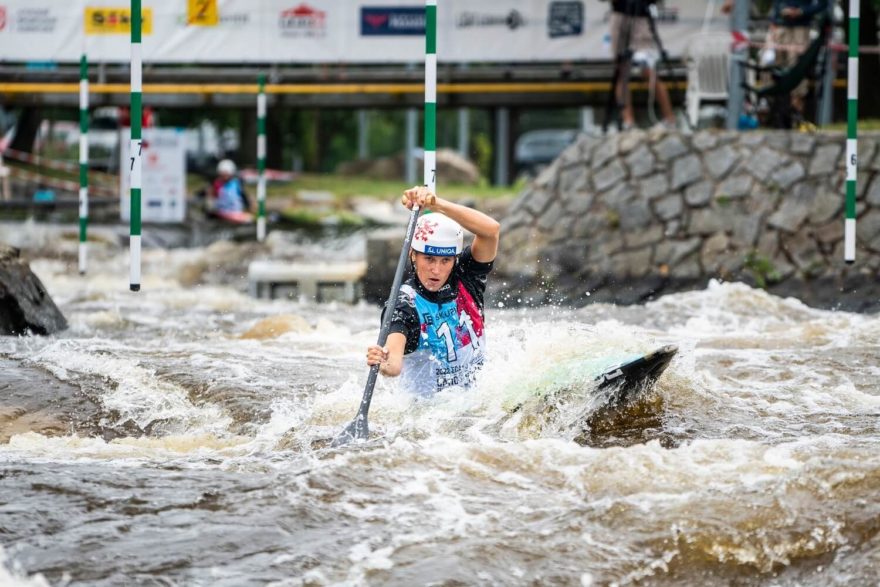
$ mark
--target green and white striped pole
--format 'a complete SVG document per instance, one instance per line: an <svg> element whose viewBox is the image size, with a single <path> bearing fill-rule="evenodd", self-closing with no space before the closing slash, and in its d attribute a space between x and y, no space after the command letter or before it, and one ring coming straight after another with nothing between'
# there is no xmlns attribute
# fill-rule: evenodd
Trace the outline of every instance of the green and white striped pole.
<svg viewBox="0 0 880 587"><path fill-rule="evenodd" d="M846 263L850 264L855 262L856 236L856 190L858 165L857 152L858 101L859 33L859 0L849 0L849 32L847 98L847 130L846 153L846 186L844 259Z"/></svg>
<svg viewBox="0 0 880 587"><path fill-rule="evenodd" d="M437 0L426 0L425 5L426 12L425 29L426 40L425 55L424 153L424 183L432 193L436 193L436 122L437 108L436 104L437 86L437 67L436 44L437 14Z"/></svg>
<svg viewBox="0 0 880 587"><path fill-rule="evenodd" d="M87 269L87 236L88 214L88 162L89 156L88 129L89 123L88 119L89 97L88 66L87 55L84 42L83 51L80 62L80 94L79 98L80 116L79 165L79 235L78 268L80 274L85 274Z"/></svg>
<svg viewBox="0 0 880 587"><path fill-rule="evenodd" d="M257 163L258 173L257 196L258 203L257 224L257 239L260 243L266 238L266 223L265 210L266 188L265 168L266 152L266 113L265 74L260 74L258 79L259 87L257 99Z"/></svg>
<svg viewBox="0 0 880 587"><path fill-rule="evenodd" d="M130 7L131 32L130 99L130 215L130 291L140 291L141 271L141 202L142 172L142 60L141 37L142 27L141 0L131 0Z"/></svg>

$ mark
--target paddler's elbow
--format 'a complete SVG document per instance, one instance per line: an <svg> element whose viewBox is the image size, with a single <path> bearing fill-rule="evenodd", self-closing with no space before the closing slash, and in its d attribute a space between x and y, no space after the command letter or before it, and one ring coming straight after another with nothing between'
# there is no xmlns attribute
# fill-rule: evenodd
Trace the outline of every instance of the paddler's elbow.
<svg viewBox="0 0 880 587"><path fill-rule="evenodd" d="M400 375L401 371L401 365L397 364L388 363L384 363L380 365L380 371L384 376L391 377L396 377Z"/></svg>
<svg viewBox="0 0 880 587"><path fill-rule="evenodd" d="M490 222L487 228L488 232L487 236L496 240L500 239L501 228L501 224L497 220L490 218Z"/></svg>

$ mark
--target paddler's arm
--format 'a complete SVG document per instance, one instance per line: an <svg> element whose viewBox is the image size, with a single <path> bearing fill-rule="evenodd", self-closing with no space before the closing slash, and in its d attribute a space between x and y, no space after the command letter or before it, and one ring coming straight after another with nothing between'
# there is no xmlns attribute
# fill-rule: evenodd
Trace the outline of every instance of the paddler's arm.
<svg viewBox="0 0 880 587"><path fill-rule="evenodd" d="M381 374L394 378L400 374L402 367L402 361L407 338L401 333L394 332L388 335L384 349L377 345L372 345L368 347L367 356L367 364L371 366L379 364Z"/></svg>
<svg viewBox="0 0 880 587"><path fill-rule="evenodd" d="M417 186L404 192L402 201L407 208L411 209L416 202L424 209L444 214L459 223L462 227L475 235L471 248L471 253L475 261L482 263L487 263L493 261L497 255L500 233L500 223L485 214L474 209L445 200L428 191L425 186Z"/></svg>

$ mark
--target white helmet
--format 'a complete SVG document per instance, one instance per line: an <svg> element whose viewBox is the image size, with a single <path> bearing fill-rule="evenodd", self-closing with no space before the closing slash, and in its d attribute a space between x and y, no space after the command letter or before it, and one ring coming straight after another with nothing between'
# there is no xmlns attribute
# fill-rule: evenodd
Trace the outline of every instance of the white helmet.
<svg viewBox="0 0 880 587"><path fill-rule="evenodd" d="M228 159L224 159L219 162L217 166L217 174L223 174L234 175L237 169L235 164L232 160Z"/></svg>
<svg viewBox="0 0 880 587"><path fill-rule="evenodd" d="M432 213L419 217L412 241L412 249L425 254L435 256L456 256L462 253L463 247L463 231L461 226L455 221L440 213Z"/></svg>

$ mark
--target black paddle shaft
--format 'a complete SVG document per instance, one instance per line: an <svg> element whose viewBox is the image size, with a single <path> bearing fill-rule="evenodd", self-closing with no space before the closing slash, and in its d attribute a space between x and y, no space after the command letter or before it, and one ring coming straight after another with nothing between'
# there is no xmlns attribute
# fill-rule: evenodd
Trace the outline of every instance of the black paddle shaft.
<svg viewBox="0 0 880 587"><path fill-rule="evenodd" d="M384 346L389 332L391 322L398 297L407 261L419 214L419 207L414 205L410 216L403 245L389 296L386 302L377 343L380 346ZM379 373L379 365L373 365L370 369L358 413L353 421L346 428L332 443L333 447L341 446L355 439L367 440L369 434L367 417L371 402L373 390Z"/></svg>

